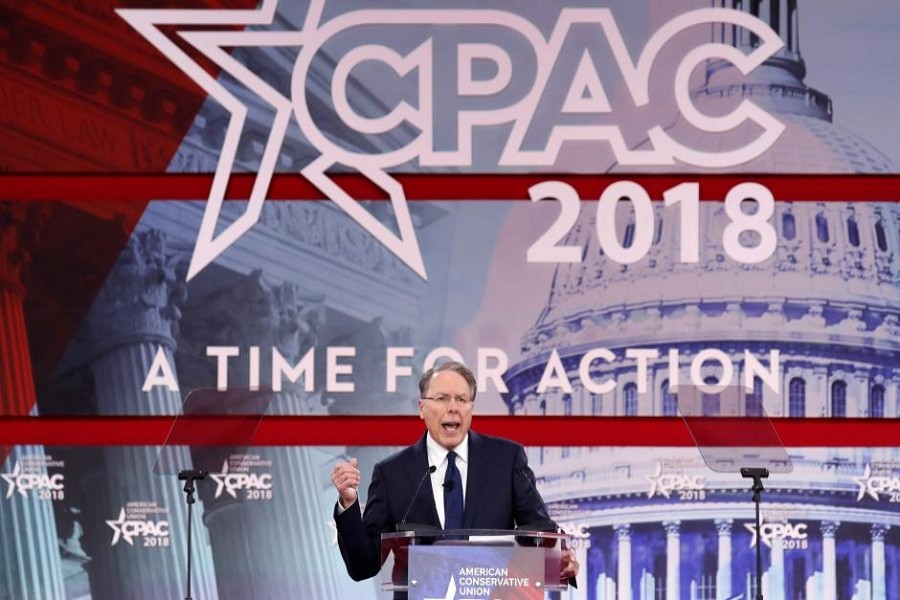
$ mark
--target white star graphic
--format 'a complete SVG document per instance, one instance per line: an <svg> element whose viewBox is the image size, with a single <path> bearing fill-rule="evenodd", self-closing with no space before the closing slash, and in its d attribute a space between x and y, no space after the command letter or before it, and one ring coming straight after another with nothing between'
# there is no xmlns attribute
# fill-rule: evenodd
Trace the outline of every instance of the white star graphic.
<svg viewBox="0 0 900 600"><path fill-rule="evenodd" d="M5 498L7 499L11 498L13 494L17 489L16 481L21 471L20 463L17 461L12 472L2 475L2 478L7 482L8 486L7 492ZM23 496L28 496L25 490L18 488L19 493Z"/></svg>
<svg viewBox="0 0 900 600"><path fill-rule="evenodd" d="M648 493L648 498L653 498L658 493L666 498L670 498L669 490L664 486L659 486L663 471L661 464L657 462L657 469L655 475L644 477L651 483L651 487Z"/></svg>
<svg viewBox="0 0 900 600"><path fill-rule="evenodd" d="M210 473L210 478L216 482L217 486L214 498L218 498L222 495L223 490L230 494L233 498L237 497L234 490L226 487L225 478L229 473L229 468L228 461L226 458L223 462L222 471L219 473Z"/></svg>
<svg viewBox="0 0 900 600"><path fill-rule="evenodd" d="M756 523L744 523L745 528L749 531L752 535L749 548L754 548L757 542L761 540L766 547L771 548L771 538L764 536L760 536L755 524ZM761 524L764 525L765 521Z"/></svg>
<svg viewBox="0 0 900 600"><path fill-rule="evenodd" d="M868 481L871 476L871 470L870 465L867 464L863 474L861 477L853 477L854 482L859 486L857 501L860 501L867 494L875 500L879 501L879 495L873 490L869 488Z"/></svg>
<svg viewBox="0 0 900 600"><path fill-rule="evenodd" d="M758 537L758 532L755 523L744 523L745 528L750 532L752 536L750 543L750 548L755 547ZM764 543L767 542L763 539Z"/></svg>
<svg viewBox="0 0 900 600"><path fill-rule="evenodd" d="M451 576L451 577L446 594L443 598L427 598L423 600L455 600L457 587L455 582L455 578Z"/></svg>
<svg viewBox="0 0 900 600"><path fill-rule="evenodd" d="M116 545L120 538L129 544L133 546L132 536L123 532L122 527L125 521L125 509L121 508L118 518L113 520L106 520L106 524L112 528L114 532L114 535L110 546Z"/></svg>
<svg viewBox="0 0 900 600"><path fill-rule="evenodd" d="M302 131L311 139L321 135L308 112L302 78L294 77L292 99L287 98L224 51L223 47L302 47L312 39L321 44L320 25L325 0L311 0L305 23L299 31L197 31L197 26L272 26L278 0L264 0L258 10L154 9L117 9L117 13L206 92L226 109L230 116L218 164L187 275L189 281L254 226L259 220L293 108ZM402 185L384 171L367 163L364 157L348 161L346 155L336 156L334 146L317 141L316 146L330 149L302 170L302 175L339 206L362 227L424 279L427 275ZM215 232L248 112L247 106L161 31L159 26L176 26L176 34L232 76L247 89L275 108L275 115L245 212L216 236ZM353 167L389 194L396 219L398 236L377 220L329 177L326 171L338 162ZM297 60L307 66L318 46ZM177 26L189 26L191 30L184 30Z"/></svg>

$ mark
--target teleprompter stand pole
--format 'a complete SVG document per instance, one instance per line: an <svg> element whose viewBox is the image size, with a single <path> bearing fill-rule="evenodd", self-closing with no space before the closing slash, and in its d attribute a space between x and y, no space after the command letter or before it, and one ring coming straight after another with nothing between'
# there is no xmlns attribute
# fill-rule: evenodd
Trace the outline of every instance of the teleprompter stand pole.
<svg viewBox="0 0 900 600"><path fill-rule="evenodd" d="M178 480L186 481L183 490L186 494L187 510L187 588L185 600L192 600L191 595L191 577L192 569L191 565L192 549L192 506L195 502L194 494L195 490L194 482L205 479L207 472L202 470L183 470L178 473Z"/></svg>
<svg viewBox="0 0 900 600"><path fill-rule="evenodd" d="M764 489L762 482L762 478L768 478L770 472L765 468L751 468L746 467L739 469L743 478L753 478L753 483L751 489L753 492L753 500L755 504L756 518L756 591L755 600L764 600L761 585L762 577L761 534L760 509L761 493Z"/></svg>

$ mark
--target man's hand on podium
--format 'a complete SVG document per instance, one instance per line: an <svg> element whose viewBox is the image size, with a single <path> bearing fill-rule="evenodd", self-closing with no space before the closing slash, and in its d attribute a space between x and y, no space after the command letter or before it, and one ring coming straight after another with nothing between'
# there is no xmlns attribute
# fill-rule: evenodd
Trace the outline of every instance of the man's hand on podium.
<svg viewBox="0 0 900 600"><path fill-rule="evenodd" d="M567 581L577 576L579 569L579 564L576 559L575 551L571 549L563 549L561 556L561 565L562 567L560 581Z"/></svg>
<svg viewBox="0 0 900 600"><path fill-rule="evenodd" d="M348 462L340 462L336 464L332 472L331 479L339 495L339 500L341 508L345 509L351 506L356 500L358 496L358 489L360 481L360 472L357 466L359 461L355 458L351 458Z"/></svg>

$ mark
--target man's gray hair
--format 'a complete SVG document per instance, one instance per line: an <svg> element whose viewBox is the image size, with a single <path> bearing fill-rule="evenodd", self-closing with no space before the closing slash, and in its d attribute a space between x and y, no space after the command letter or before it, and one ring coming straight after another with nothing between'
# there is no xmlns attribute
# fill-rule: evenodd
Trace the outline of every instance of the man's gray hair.
<svg viewBox="0 0 900 600"><path fill-rule="evenodd" d="M470 400L474 401L477 390L477 385L475 377L471 370L461 363L456 361L448 361L434 367L423 373L419 380L419 384L420 398L424 398L432 377L437 373L445 371L451 371L456 373L463 377L468 384L470 391Z"/></svg>

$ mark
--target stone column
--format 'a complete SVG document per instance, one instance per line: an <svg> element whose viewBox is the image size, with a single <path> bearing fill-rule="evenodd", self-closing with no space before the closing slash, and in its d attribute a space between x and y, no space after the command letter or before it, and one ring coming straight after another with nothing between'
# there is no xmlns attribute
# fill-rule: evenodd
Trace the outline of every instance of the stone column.
<svg viewBox="0 0 900 600"><path fill-rule="evenodd" d="M619 524L614 527L618 543L617 600L631 600L632 596L632 588L631 577L632 573L631 554L631 532L630 525L626 524Z"/></svg>
<svg viewBox="0 0 900 600"><path fill-rule="evenodd" d="M154 447L134 446L103 448L103 463L85 477L82 486L97 499L84 507L84 548L92 560L86 565L93 599L113 598L169 599L186 593L186 501L176 474L154 474L153 469L160 449ZM175 415L181 411L181 393L160 384L144 392L142 388L156 356L163 356L178 384L175 366L173 330L181 314L178 306L184 298L184 283L167 259L164 235L152 230L132 236L92 306L82 335L94 381L96 409L100 415ZM200 598L215 597L217 593L207 532L202 524L203 508L198 502L193 508L192 596ZM129 538L117 533L117 520L168 522L169 538L150 539L139 536ZM190 467L188 449L183 447L181 464Z"/></svg>
<svg viewBox="0 0 900 600"><path fill-rule="evenodd" d="M249 488L224 491L220 485L205 486L201 493L206 507L205 517L212 545L220 599L271 598L349 598L360 594L346 574L339 552L332 542L335 537L331 515L337 496L329 480L331 466L344 450L300 446L255 448L246 449L257 465L249 467L249 474L268 477L272 488L261 494ZM209 346L236 346L241 355L228 361L228 388L250 388L252 378L249 363L251 350L258 359L258 386L269 388L271 384L273 347L293 367L309 350L318 346L318 333L324 322L324 299L305 296L295 284L271 285L258 271L212 293L198 314L189 313L190 325L185 325L186 344L192 355L203 356ZM295 415L326 414L327 408L317 391L306 391L304 378L292 383L283 377L281 392L274 393L268 408L268 415ZM198 366L186 376L193 386L215 386L215 374ZM215 366L215 359L208 358L204 363ZM315 380L317 390L325 382Z"/></svg>
<svg viewBox="0 0 900 600"><path fill-rule="evenodd" d="M588 578L588 551L591 546L591 542L590 537L573 537L571 544L571 548L575 550L576 559L580 567L579 579L583 582L579 588L569 588L566 597L569 600L586 600L588 597L587 586Z"/></svg>
<svg viewBox="0 0 900 600"><path fill-rule="evenodd" d="M822 521L820 526L822 537L823 565L822 564L823 582L823 596L824 600L835 600L837 585L836 578L836 551L835 538L836 532L840 524L838 521Z"/></svg>
<svg viewBox="0 0 900 600"><path fill-rule="evenodd" d="M666 600L680 600L680 521L668 521L663 523L666 533Z"/></svg>
<svg viewBox="0 0 900 600"><path fill-rule="evenodd" d="M335 456L333 451L316 447L294 446L274 449L272 472L279 485L278 495L271 507L277 522L292 516L292 533L277 535L279 548L273 550L272 560L281 560L280 565L286 575L286 585L273 597L290 596L314 598L337 598L352 597L359 594L358 587L352 587L339 554L332 544L334 532L330 525L336 494L328 478ZM317 347L319 330L325 325L324 298L303 293L296 284L284 283L273 289L273 302L277 319L273 328L273 345L288 362L295 364L312 348ZM320 393L304 391L300 382L293 384L286 382L282 392L274 397L268 413L275 415L326 415L329 407L320 400ZM265 545L265 539L260 537L257 542Z"/></svg>
<svg viewBox="0 0 900 600"><path fill-rule="evenodd" d="M29 262L29 249L37 233L41 216L38 206L17 203L2 203L0 207L0 416L24 416L36 413L36 397L23 308L25 292L21 277ZM5 486L14 483L1 481L3 495L8 497L0 497L0 578L0 596L25 600L66 597L52 504L52 500L41 500L34 489L23 495ZM0 445L0 472L7 475L21 472L26 459L39 470L39 474L47 474L42 465L45 455L43 447L34 445L9 447Z"/></svg>
<svg viewBox="0 0 900 600"><path fill-rule="evenodd" d="M811 369L812 373L807 385L811 388L811 393L807 393L808 403L808 410L809 414L822 417L830 416L830 401L831 395L828 369L823 366L815 366Z"/></svg>
<svg viewBox="0 0 900 600"><path fill-rule="evenodd" d="M885 418L895 418L900 416L900 376L897 375L885 381Z"/></svg>
<svg viewBox="0 0 900 600"><path fill-rule="evenodd" d="M715 524L718 535L718 560L716 582L716 594L717 600L727 600L731 598L732 594L732 544L731 535L733 523L733 519L716 519Z"/></svg>
<svg viewBox="0 0 900 600"><path fill-rule="evenodd" d="M862 369L853 369L847 376L847 417L869 417L869 372Z"/></svg>
<svg viewBox="0 0 900 600"><path fill-rule="evenodd" d="M770 558L771 558L768 581L763 583L768 592L766 597L773 598L780 598L784 597L785 591L785 575L784 552L783 539L780 537L776 537L771 540ZM759 536L756 543L761 543Z"/></svg>
<svg viewBox="0 0 900 600"><path fill-rule="evenodd" d="M879 523L871 526L870 531L872 543L872 600L886 600L886 574L885 551L885 535L891 526Z"/></svg>

